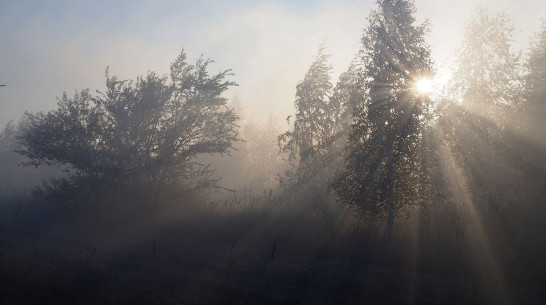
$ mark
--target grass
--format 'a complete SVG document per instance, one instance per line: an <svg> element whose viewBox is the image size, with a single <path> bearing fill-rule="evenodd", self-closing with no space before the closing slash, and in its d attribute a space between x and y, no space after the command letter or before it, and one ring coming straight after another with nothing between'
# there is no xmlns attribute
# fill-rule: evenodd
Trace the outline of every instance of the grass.
<svg viewBox="0 0 546 305"><path fill-rule="evenodd" d="M150 212L146 207L131 206L127 203L105 202L92 206L54 206L31 200L5 202L1 205L0 276L0 304L408 304L494 304L495 286L477 274L468 252L468 246L450 222L438 212L431 213L437 217L423 217L416 227L415 216L398 219L394 240L388 249L381 246L382 227L353 216L343 207L332 201L321 202L321 210L314 209L315 204L297 198L287 199L268 191L256 194L248 189L227 199L215 201L178 202ZM546 298L542 293L543 261L537 255L529 256L527 249L539 253L536 247L517 238L519 248L512 253L515 258L531 257L535 273L531 276L525 272L533 269L525 264L511 264L512 260L500 255L503 266L511 266L517 270L507 271L511 300L523 304L541 304ZM543 239L541 234L529 235L534 244ZM494 244L497 250L502 250L503 239L499 238ZM535 227L529 227L520 233L532 232ZM13 239L10 247L6 240L10 235ZM520 278L510 276L519 273Z"/></svg>

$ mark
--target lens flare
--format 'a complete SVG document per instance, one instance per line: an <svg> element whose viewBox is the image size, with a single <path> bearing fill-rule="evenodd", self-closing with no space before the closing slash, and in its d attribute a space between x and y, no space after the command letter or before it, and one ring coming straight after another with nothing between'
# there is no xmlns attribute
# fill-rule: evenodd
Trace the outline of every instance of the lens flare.
<svg viewBox="0 0 546 305"><path fill-rule="evenodd" d="M433 84L431 79L425 78L423 78L416 81L415 88L419 94L424 95L431 93L433 89Z"/></svg>

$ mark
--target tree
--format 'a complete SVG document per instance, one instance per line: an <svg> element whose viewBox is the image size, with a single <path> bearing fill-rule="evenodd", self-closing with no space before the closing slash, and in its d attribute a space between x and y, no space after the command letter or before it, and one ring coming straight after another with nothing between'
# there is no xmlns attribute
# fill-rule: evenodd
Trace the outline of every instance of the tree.
<svg viewBox="0 0 546 305"><path fill-rule="evenodd" d="M487 136L500 133L504 127L508 113L518 107L521 103L521 79L520 54L511 50L512 35L513 29L507 16L501 13L492 16L484 7L478 7L475 14L468 19L464 27L462 44L457 54L457 65L453 75L451 90L451 99L460 102L471 114L481 118L479 124L483 126L490 124L495 125L487 129Z"/></svg>
<svg viewBox="0 0 546 305"><path fill-rule="evenodd" d="M321 168L320 155L324 152L323 148L333 127L329 113L329 97L332 87L330 78L331 66L327 63L328 55L324 54L324 46L321 46L316 54L315 59L302 81L296 87L296 99L294 103L296 111L293 130L285 132L278 137L279 146L282 152L287 153L291 167L280 180L282 186L289 188L307 182L316 175L317 170ZM286 120L290 123L290 115Z"/></svg>
<svg viewBox="0 0 546 305"><path fill-rule="evenodd" d="M468 19L464 27L462 44L458 51L458 57L450 90L450 97L453 101L443 112L440 123L452 151L464 172L467 183L475 201L482 207L502 208L516 193L512 185L513 179L519 176L517 167L523 161L514 147L518 126L523 121L518 119L522 102L522 84L520 58L519 52L512 51L511 45L513 28L505 14L490 14L484 7L478 7L475 14Z"/></svg>
<svg viewBox="0 0 546 305"><path fill-rule="evenodd" d="M17 184L21 183L17 170L18 169L16 165L22 157L12 152L16 147L16 140L15 138L18 132L18 126L11 121L10 120L0 132L0 168L2 169L0 172L0 196L13 195L15 189L18 185Z"/></svg>
<svg viewBox="0 0 546 305"><path fill-rule="evenodd" d="M18 142L17 137L22 134L22 130L26 128L29 122L22 118L18 123L8 122L0 132L0 196L28 196L30 190L34 185L39 183L43 180L63 176L62 170L58 168L41 168L38 170L17 166L21 163L29 160L15 151L18 147Z"/></svg>
<svg viewBox="0 0 546 305"><path fill-rule="evenodd" d="M281 130L278 120L272 115L265 121L261 122L257 122L250 120L241 123L240 132L239 134L241 141L236 142L235 149L228 158L223 158L220 156L203 156L198 159L201 163L210 164L215 170L215 175L223 179L218 183L227 190L236 191L247 191L258 192L277 188L276 175L285 169L286 165L278 150L278 136ZM244 119L244 113L240 113L239 116ZM233 105L236 110L238 105Z"/></svg>
<svg viewBox="0 0 546 305"><path fill-rule="evenodd" d="M341 74L329 100L329 110L330 120L334 124L330 135L335 135L340 133L344 129L351 124L353 114L362 97L361 86L359 82L362 70L355 58L347 70Z"/></svg>
<svg viewBox="0 0 546 305"><path fill-rule="evenodd" d="M532 119L531 124L543 123L543 119L546 115L546 40L546 20L544 20L540 31L536 34L534 36L531 42L530 52L529 52L526 63L527 73L524 79L525 106L525 115Z"/></svg>
<svg viewBox="0 0 546 305"><path fill-rule="evenodd" d="M341 74L329 100L328 110L329 120L332 126L328 135L329 139L326 142L326 147L328 163L330 168L330 171L334 176L336 171L342 169L345 146L347 142L353 120L353 116L360 102L363 95L361 83L361 77L362 69L356 60L352 61L347 71Z"/></svg>
<svg viewBox="0 0 546 305"><path fill-rule="evenodd" d="M531 202L542 203L546 195L546 165L543 158L546 154L546 126L544 119L546 116L546 21L545 19L539 32L532 36L530 48L525 64L526 72L524 79L523 93L524 101L522 115L518 117L519 125L519 129L509 137L511 146L519 155L520 159L517 165L524 176L525 180L525 190L521 192L528 197L527 202Z"/></svg>
<svg viewBox="0 0 546 305"><path fill-rule="evenodd" d="M275 188L275 177L279 169L283 167L284 163L278 153L278 147L277 142L280 129L280 125L275 117L270 114L267 120L261 124L249 123L243 126L242 132L245 143L242 146L241 152L244 153L246 167L245 174L247 177L247 185L255 187L259 189L270 189Z"/></svg>
<svg viewBox="0 0 546 305"><path fill-rule="evenodd" d="M387 238L392 234L395 215L404 206L420 203L418 185L414 182L419 176L419 171L422 166L416 157L422 144L425 114L430 100L427 96L419 95L412 89L420 78L431 76L432 64L429 47L425 41L427 30L427 23L416 25L414 16L415 8L412 1L402 0L378 0L376 9L372 12L362 38L361 61L363 70L360 78L362 97L355 114L351 133L348 140L344 171L336 182L336 192L342 200L354 206L364 214L387 216Z"/></svg>
<svg viewBox="0 0 546 305"><path fill-rule="evenodd" d="M59 99L57 109L47 113L27 114L30 124L19 138L21 146L18 152L30 159L25 165L66 165L71 173L70 180L64 183L76 188L92 188L110 186L131 185L135 189L158 196L167 190L185 186L209 186L215 182L208 177L206 168L195 163L194 158L201 154L228 154L238 137L236 129L237 115L226 106L226 100L222 95L234 83L224 79L231 74L229 70L210 76L207 70L212 61L199 58L194 65L186 63L186 56L183 51L171 65L170 76L157 76L153 71L133 81L120 81L106 73L106 92L92 96L87 88L69 98L66 93ZM198 173L202 173L200 181L194 177Z"/></svg>

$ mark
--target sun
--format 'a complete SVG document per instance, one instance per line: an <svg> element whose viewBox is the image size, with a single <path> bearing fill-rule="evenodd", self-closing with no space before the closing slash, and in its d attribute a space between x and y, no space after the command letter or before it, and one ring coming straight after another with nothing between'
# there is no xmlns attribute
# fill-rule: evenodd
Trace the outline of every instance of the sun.
<svg viewBox="0 0 546 305"><path fill-rule="evenodd" d="M421 95L426 95L430 94L433 90L433 84L432 79L428 78L421 78L416 81L415 86L416 91Z"/></svg>

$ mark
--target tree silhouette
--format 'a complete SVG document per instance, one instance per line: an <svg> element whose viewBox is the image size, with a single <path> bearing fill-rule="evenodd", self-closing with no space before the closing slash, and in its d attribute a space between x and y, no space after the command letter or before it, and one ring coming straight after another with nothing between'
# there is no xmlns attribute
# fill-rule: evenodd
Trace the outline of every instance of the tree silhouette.
<svg viewBox="0 0 546 305"><path fill-rule="evenodd" d="M279 146L282 152L287 153L291 167L284 175L280 177L281 186L290 188L307 182L316 175L318 170L322 167L324 148L332 130L333 126L329 112L329 97L332 87L330 76L331 66L327 64L328 56L324 52L325 46L321 46L316 54L315 59L302 81L297 85L296 98L294 104L296 111L293 130L285 132L278 137ZM290 116L286 119L289 123Z"/></svg>
<svg viewBox="0 0 546 305"><path fill-rule="evenodd" d="M186 63L186 56L183 51L171 65L170 76L157 76L153 71L133 81L119 81L106 73L106 92L93 96L85 89L70 99L65 92L58 102L58 108L47 113L27 114L30 124L19 138L21 147L18 152L28 157L27 165L66 165L71 173L70 180L61 183L73 188L93 188L109 185L129 185L135 189L156 196L168 194L167 190L191 186L210 186L216 182L208 177L206 168L195 163L194 158L201 154L227 154L232 148L232 143L238 139L236 128L237 116L226 105L226 100L222 95L233 83L224 79L231 74L229 70L210 76L207 70L211 61L200 58L193 65ZM42 195L45 190L40 188L37 193ZM160 200L154 196L154 201Z"/></svg>
<svg viewBox="0 0 546 305"><path fill-rule="evenodd" d="M337 193L342 200L354 206L363 214L383 215L387 217L387 236L391 235L396 212L406 205L418 204L419 200L414 181L418 177L421 166L416 158L422 138L427 105L430 101L428 97L417 95L414 89L416 81L431 74L432 66L429 47L425 41L427 24L415 25L413 1L399 0L380 0L369 18L369 24L364 31L360 55L363 70L360 80L363 94L361 102L357 107L351 133L348 140L345 164L345 170L336 184Z"/></svg>
<svg viewBox="0 0 546 305"><path fill-rule="evenodd" d="M329 106L328 111L332 127L330 131L329 138L326 142L326 148L330 174L335 175L338 170L342 169L343 165L343 158L346 145L353 121L353 116L361 100L363 95L360 76L362 70L357 61L353 60L348 69L341 74L329 100Z"/></svg>

